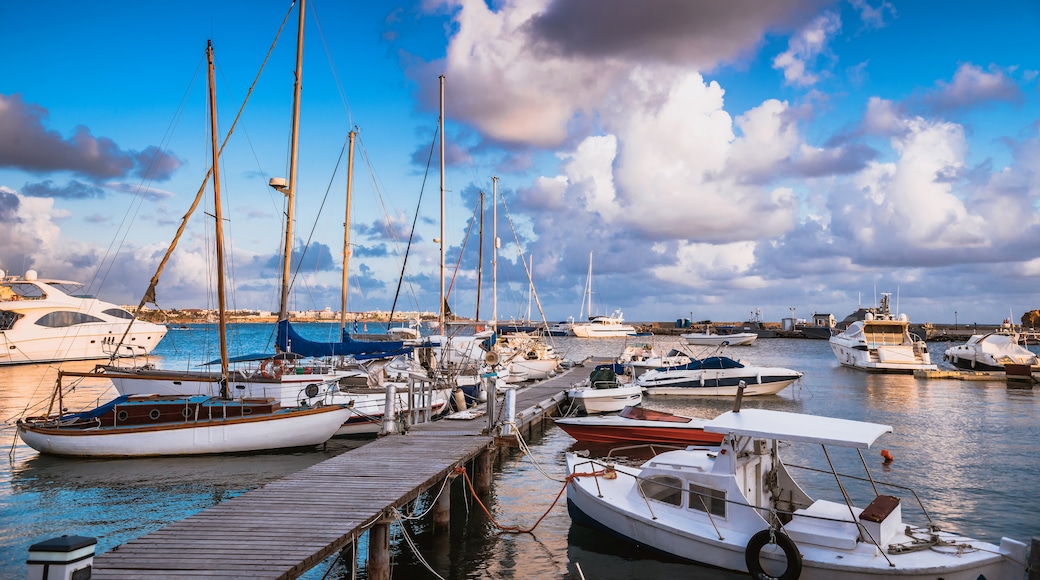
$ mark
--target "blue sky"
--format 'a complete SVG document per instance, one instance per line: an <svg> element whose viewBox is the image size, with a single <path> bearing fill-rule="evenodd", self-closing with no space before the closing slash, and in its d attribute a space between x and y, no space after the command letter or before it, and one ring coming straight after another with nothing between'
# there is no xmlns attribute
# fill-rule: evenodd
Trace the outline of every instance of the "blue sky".
<svg viewBox="0 0 1040 580"><path fill-rule="evenodd" d="M490 239L492 175L499 176L499 317L526 315L529 295L516 241L531 260L538 301L550 321L579 315L591 251L595 311L623 310L628 320L743 320L758 308L767 321L828 311L840 319L881 292L897 294L899 310L922 322L995 322L1040 306L1040 56L1035 41L1040 5L1031 0L1004 2L999 9L968 2L683 0L361 3L308 0L295 237L309 248L293 291L293 309L338 308L345 204L345 156L336 167L349 129L359 128L351 224L351 309L390 309L413 219L417 223L397 309L437 310L439 187L436 153L427 167L437 122L438 75L446 75L446 236L453 311L474 315L479 242L472 222L480 191L486 192L485 234ZM1 4L0 121L0 269L90 282L101 297L126 304L137 302L208 168L204 49L210 39L216 51L220 131L227 130L291 6L289 2L112 3L45 2ZM221 170L234 273L233 307L276 310L282 198L265 184L286 174L297 16L291 13L223 157ZM159 285L160 308L212 305L211 219L199 213ZM485 243L482 317L490 315L490 242Z"/></svg>

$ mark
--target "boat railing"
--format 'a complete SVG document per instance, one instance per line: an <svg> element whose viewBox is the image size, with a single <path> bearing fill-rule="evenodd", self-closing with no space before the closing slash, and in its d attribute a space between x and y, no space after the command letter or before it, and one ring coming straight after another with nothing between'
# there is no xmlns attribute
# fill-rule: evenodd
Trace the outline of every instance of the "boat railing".
<svg viewBox="0 0 1040 580"><path fill-rule="evenodd" d="M840 477L879 485L908 492L913 496L919 507L930 525L934 527L934 523L918 494L913 489L909 487L863 477L840 473L835 474L833 471L822 469L784 463L787 468L795 468L830 475L836 475Z"/></svg>

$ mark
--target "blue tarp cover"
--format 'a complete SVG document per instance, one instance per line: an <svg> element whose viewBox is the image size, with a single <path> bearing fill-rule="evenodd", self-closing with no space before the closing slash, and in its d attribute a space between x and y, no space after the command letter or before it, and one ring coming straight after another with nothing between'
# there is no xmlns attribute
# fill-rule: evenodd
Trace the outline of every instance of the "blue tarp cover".
<svg viewBox="0 0 1040 580"><path fill-rule="evenodd" d="M403 352L408 352L410 348L405 346L403 341L358 341L351 339L344 331L343 342L320 342L308 340L297 333L288 320L278 321L276 343L279 349L301 355L311 357L356 355L375 355L381 357L394 356Z"/></svg>

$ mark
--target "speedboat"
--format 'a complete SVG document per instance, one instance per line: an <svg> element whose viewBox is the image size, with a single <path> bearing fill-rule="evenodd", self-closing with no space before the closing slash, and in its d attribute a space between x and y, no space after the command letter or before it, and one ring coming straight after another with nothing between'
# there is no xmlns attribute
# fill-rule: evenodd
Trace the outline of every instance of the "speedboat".
<svg viewBox="0 0 1040 580"><path fill-rule="evenodd" d="M867 466L861 451L870 448L881 435L892 431L889 425L749 408L725 413L703 425L706 432L724 435L720 447L693 446L656 455L637 468L567 452L567 504L572 520L674 557L761 578L844 579L889 578L932 580L1023 579L1029 546L1014 539L1003 538L999 546L941 530L910 488L881 482L868 472L863 477L837 473L830 458L846 448L859 454L857 465ZM780 450L791 444L822 445L828 461L818 469L806 468L811 482L830 481L834 500L812 498L794 477L796 467L781 460ZM904 509L928 519L922 526L903 520ZM892 490L907 492L906 500L884 493Z"/></svg>
<svg viewBox="0 0 1040 580"><path fill-rule="evenodd" d="M742 384L746 385L743 395L771 395L779 392L800 378L803 373L788 368L749 366L731 358L723 356L710 356L702 359L694 359L683 365L653 369L642 374L635 381L651 395L735 396Z"/></svg>
<svg viewBox="0 0 1040 580"><path fill-rule="evenodd" d="M24 276L8 275L0 269L0 365L70 361L144 356L151 352L167 332L166 326L138 320L128 311L117 305L84 295L84 284L71 281L39 278L35 270L27 270Z"/></svg>
<svg viewBox="0 0 1040 580"><path fill-rule="evenodd" d="M718 445L722 440L722 434L704 432L705 420L688 417L641 407L628 406L616 415L557 418L554 422L578 442L597 444L652 443L678 445Z"/></svg>
<svg viewBox="0 0 1040 580"><path fill-rule="evenodd" d="M889 309L890 294L882 294L881 305L877 312L867 311L864 319L853 322L842 332L830 337L829 343L835 356L841 365L870 372L895 373L912 373L916 370L938 370L937 365L931 363L930 353L924 340L909 331L909 321L905 313L894 318Z"/></svg>
<svg viewBox="0 0 1040 580"><path fill-rule="evenodd" d="M571 331L576 337L583 338L620 338L636 332L634 327L623 322L623 316L621 310L616 310L612 316L601 316L593 317L588 323L574 323L571 327Z"/></svg>
<svg viewBox="0 0 1040 580"><path fill-rule="evenodd" d="M1000 332L994 332L981 335L972 335L965 344L952 346L944 352L943 359L959 369L987 371L1005 371L1005 365L1014 364L1034 366L1038 364L1038 356L1018 343L1018 335Z"/></svg>
<svg viewBox="0 0 1040 580"><path fill-rule="evenodd" d="M751 346L758 337L758 334L754 332L735 332L731 334L720 334L708 331L701 333L685 333L680 335L687 343L692 345L713 346Z"/></svg>
<svg viewBox="0 0 1040 580"><path fill-rule="evenodd" d="M573 385L567 392L569 398L587 413L610 413L619 411L628 406L639 405L642 401L642 387L637 383L631 381L629 377L624 374L624 366L609 364L597 366L587 380Z"/></svg>

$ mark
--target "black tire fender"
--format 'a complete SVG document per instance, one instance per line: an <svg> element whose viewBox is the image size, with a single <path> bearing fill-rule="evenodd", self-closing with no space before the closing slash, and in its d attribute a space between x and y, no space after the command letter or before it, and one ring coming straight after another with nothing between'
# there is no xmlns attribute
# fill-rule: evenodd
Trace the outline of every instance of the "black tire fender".
<svg viewBox="0 0 1040 580"><path fill-rule="evenodd" d="M766 529L758 532L750 539L745 551L745 562L750 576L758 580L798 580L802 569L802 559L796 545L790 537L782 532ZM775 577L765 573L760 563L760 554L763 547L769 543L772 538L781 549L787 558L787 567L781 575Z"/></svg>

